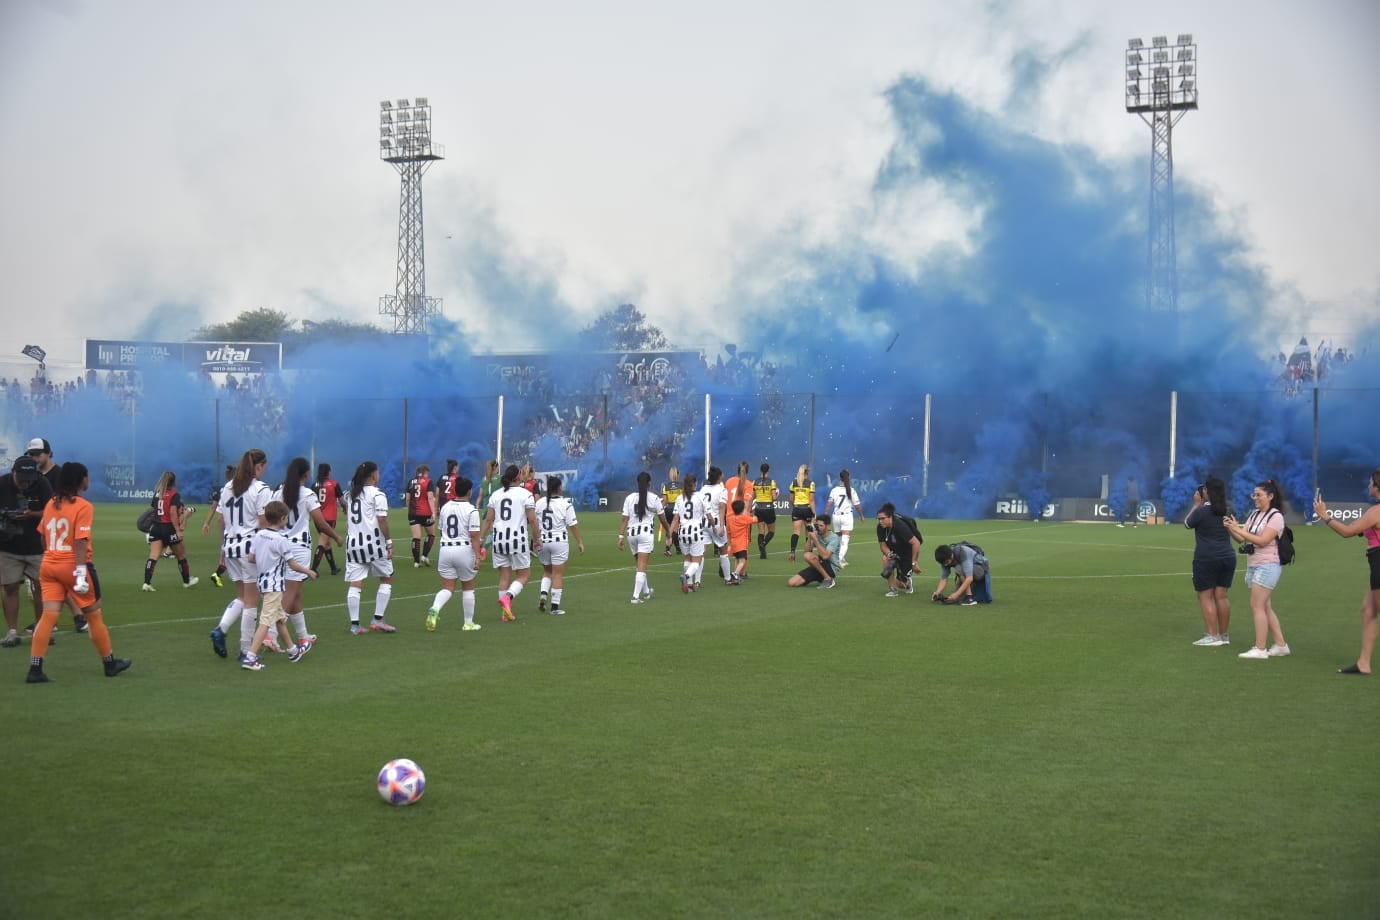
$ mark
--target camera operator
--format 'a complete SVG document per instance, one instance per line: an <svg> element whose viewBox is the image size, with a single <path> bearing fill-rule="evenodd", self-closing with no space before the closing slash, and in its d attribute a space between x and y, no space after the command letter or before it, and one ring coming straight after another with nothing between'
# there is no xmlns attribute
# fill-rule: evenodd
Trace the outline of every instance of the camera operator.
<svg viewBox="0 0 1380 920"><path fill-rule="evenodd" d="M893 503L887 502L877 510L877 535L883 562L881 576L887 579L890 587L885 596L894 598L901 593L914 594L914 589L911 580L911 575L923 541L918 529L903 516L898 514Z"/></svg>
<svg viewBox="0 0 1380 920"><path fill-rule="evenodd" d="M970 606L980 603L974 594L974 589L983 587L989 573L989 562L975 547L962 543L938 546L935 551L935 561L941 565L941 577L930 600L943 603ZM945 594L951 572L958 583L951 593ZM983 589L985 600L990 603L990 594Z"/></svg>
<svg viewBox="0 0 1380 920"><path fill-rule="evenodd" d="M38 529L43 509L52 495L52 490L34 458L25 454L14 461L11 474L0 479L0 588L3 592L3 609L7 632L0 645L4 647L19 646L18 619L20 587L27 577L37 581L43 557L43 542ZM42 610L40 595L36 592L34 596L36 619Z"/></svg>
<svg viewBox="0 0 1380 920"><path fill-rule="evenodd" d="M840 537L831 531L828 519L817 516L812 525L805 528L807 550L804 554L804 559L809 566L789 578L787 586L798 587L818 582L818 589L832 589L835 585L835 576L834 557L840 547Z"/></svg>

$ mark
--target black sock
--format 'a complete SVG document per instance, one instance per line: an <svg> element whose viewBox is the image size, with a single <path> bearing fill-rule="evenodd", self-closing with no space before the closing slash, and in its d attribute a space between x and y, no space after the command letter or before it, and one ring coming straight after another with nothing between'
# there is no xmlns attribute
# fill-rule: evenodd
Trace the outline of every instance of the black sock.
<svg viewBox="0 0 1380 920"><path fill-rule="evenodd" d="M775 531L769 531L766 535L765 542L769 544L775 536Z"/></svg>
<svg viewBox="0 0 1380 920"><path fill-rule="evenodd" d="M144 572L144 584L151 584L157 560L149 559L145 561Z"/></svg>
<svg viewBox="0 0 1380 920"><path fill-rule="evenodd" d="M425 540L422 552L423 557L429 557L432 548L434 544L434 536L428 535Z"/></svg>
<svg viewBox="0 0 1380 920"><path fill-rule="evenodd" d="M418 537L411 540L411 546L412 556L415 564L420 564L421 546L421 541Z"/></svg>
<svg viewBox="0 0 1380 920"><path fill-rule="evenodd" d="M336 562L335 562L332 549L328 547L325 551L326 558L333 571L337 568Z"/></svg>
<svg viewBox="0 0 1380 920"><path fill-rule="evenodd" d="M790 552L795 553L797 549L799 539L798 535L793 533L791 537L791 545Z"/></svg>
<svg viewBox="0 0 1380 920"><path fill-rule="evenodd" d="M310 568L314 571L317 571L324 556L324 547L318 545L313 553L313 557Z"/></svg>
<svg viewBox="0 0 1380 920"><path fill-rule="evenodd" d="M217 576L225 574L227 570L225 565L220 564L215 571L215 573Z"/></svg>
<svg viewBox="0 0 1380 920"><path fill-rule="evenodd" d="M178 560L178 567L184 584L190 582L190 572L189 565L186 559L182 559Z"/></svg>

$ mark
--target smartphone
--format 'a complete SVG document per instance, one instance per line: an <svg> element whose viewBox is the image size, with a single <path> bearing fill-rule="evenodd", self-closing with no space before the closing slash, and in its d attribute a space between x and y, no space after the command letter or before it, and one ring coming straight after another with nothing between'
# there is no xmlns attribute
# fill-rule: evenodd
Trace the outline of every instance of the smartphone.
<svg viewBox="0 0 1380 920"><path fill-rule="evenodd" d="M1319 488L1315 490L1315 502L1320 501L1321 499L1321 489Z"/></svg>

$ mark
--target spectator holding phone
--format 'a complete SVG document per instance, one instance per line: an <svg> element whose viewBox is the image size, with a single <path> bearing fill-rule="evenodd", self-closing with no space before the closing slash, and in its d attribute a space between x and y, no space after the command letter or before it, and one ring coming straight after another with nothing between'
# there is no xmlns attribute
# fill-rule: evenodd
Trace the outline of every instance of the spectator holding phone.
<svg viewBox="0 0 1380 920"><path fill-rule="evenodd" d="M1236 554L1225 522L1229 512L1224 481L1213 475L1195 490L1193 507L1185 519L1184 526L1195 533L1195 547L1192 565L1192 579L1199 601L1205 632L1193 645L1201 647L1218 647L1230 644L1229 633L1231 606L1229 595L1237 565Z"/></svg>
<svg viewBox="0 0 1380 920"><path fill-rule="evenodd" d="M1361 606L1362 626L1361 652L1355 663L1338 669L1338 673L1346 674L1367 675L1372 673L1372 655L1380 628L1377 615L1380 610L1380 504L1373 504L1354 524L1346 524L1329 516L1320 492L1315 496L1314 509L1318 517L1326 522L1329 529L1344 537L1364 536L1367 544L1366 556L1369 568L1369 589L1363 597ZM1380 469L1375 469L1370 475L1368 494L1372 502L1380 502Z"/></svg>

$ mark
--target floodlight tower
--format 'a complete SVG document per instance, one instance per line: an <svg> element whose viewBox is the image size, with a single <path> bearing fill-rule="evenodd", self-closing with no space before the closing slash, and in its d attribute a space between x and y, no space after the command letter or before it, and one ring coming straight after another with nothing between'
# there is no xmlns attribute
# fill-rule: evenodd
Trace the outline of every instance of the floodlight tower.
<svg viewBox="0 0 1380 920"><path fill-rule="evenodd" d="M401 177L396 293L380 297L379 313L394 317L394 334L427 334L428 317L440 311L440 299L426 296L422 177L433 162L444 158L444 150L431 144L431 111L427 97L418 97L414 100L381 101L380 106L380 158L395 167Z"/></svg>
<svg viewBox="0 0 1380 920"><path fill-rule="evenodd" d="M1151 128L1152 148L1149 223L1149 282L1147 292L1147 308L1151 314L1177 314L1178 289L1175 248L1172 142L1173 127L1186 111L1198 109L1198 93L1196 80L1197 50L1191 34L1184 33L1172 47L1165 36L1154 36L1148 49L1139 38L1130 39L1126 52L1126 111L1140 116Z"/></svg>

